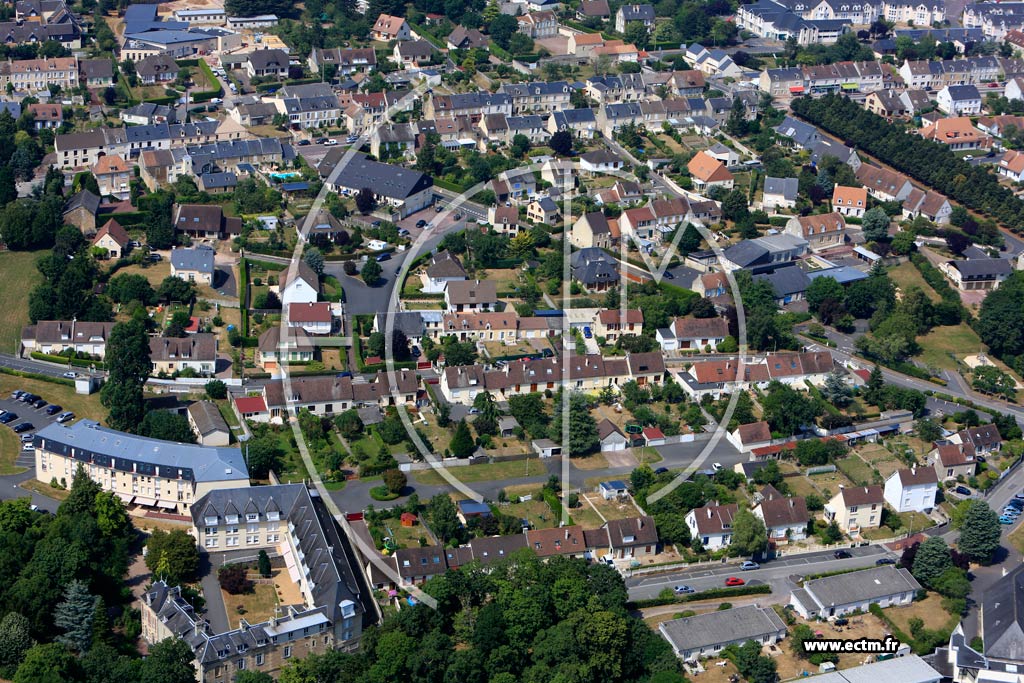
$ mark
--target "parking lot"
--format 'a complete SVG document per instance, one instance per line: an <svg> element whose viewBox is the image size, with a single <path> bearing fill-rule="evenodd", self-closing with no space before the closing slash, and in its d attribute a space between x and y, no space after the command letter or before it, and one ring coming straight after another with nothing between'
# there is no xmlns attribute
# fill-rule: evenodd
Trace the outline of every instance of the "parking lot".
<svg viewBox="0 0 1024 683"><path fill-rule="evenodd" d="M29 404L12 398L10 394L5 394L0 400L0 410L4 411L4 415L0 415L0 420L5 419L8 412L15 414L17 418L5 424L0 424L0 429L11 429L25 422L29 423L34 427L19 434L19 439L25 435L33 435L41 428L55 421L64 409L48 414L48 409L52 411L50 402L43 406L36 408ZM34 451L25 449L22 445L15 462L17 466L29 468L34 467ZM46 396L42 394L41 399L46 400Z"/></svg>

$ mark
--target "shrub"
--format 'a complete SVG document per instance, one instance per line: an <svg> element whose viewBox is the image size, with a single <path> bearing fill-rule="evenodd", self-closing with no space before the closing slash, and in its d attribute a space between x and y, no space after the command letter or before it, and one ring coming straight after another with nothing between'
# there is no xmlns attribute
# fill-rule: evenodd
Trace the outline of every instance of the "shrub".
<svg viewBox="0 0 1024 683"><path fill-rule="evenodd" d="M245 566L236 564L228 564L220 568L218 572L218 579L222 588L230 594L235 595L252 592L255 584L247 578L247 569Z"/></svg>
<svg viewBox="0 0 1024 683"><path fill-rule="evenodd" d="M370 489L369 493L372 498L377 501L384 502L394 500L399 497L399 494L391 493L386 486L380 485Z"/></svg>

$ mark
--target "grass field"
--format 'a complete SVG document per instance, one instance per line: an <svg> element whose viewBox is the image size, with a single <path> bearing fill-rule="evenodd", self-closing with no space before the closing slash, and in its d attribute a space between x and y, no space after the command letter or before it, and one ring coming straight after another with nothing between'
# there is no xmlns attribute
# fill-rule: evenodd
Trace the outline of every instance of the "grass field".
<svg viewBox="0 0 1024 683"><path fill-rule="evenodd" d="M1011 545L1020 552L1024 554L1024 524L1016 528L1013 532L1009 534L1008 539Z"/></svg>
<svg viewBox="0 0 1024 683"><path fill-rule="evenodd" d="M0 476L18 474L25 471L26 468L15 465L16 459L18 458L22 445L17 435L11 429L5 428L0 428Z"/></svg>
<svg viewBox="0 0 1024 683"><path fill-rule="evenodd" d="M500 513L523 519L528 519L533 529L548 528L554 527L557 521L550 508L543 500L533 499L533 500L517 503L498 503L497 508Z"/></svg>
<svg viewBox="0 0 1024 683"><path fill-rule="evenodd" d="M72 412L79 418L86 418L99 421L106 416L107 411L100 403L99 393L88 396L76 394L73 386L3 374L0 377L0 395L8 395L15 390L19 389L35 393L51 403L55 403ZM27 416L35 412L31 409L18 412Z"/></svg>
<svg viewBox="0 0 1024 683"><path fill-rule="evenodd" d="M253 593L236 595L231 595L227 591L221 590L229 623L236 624L240 618L245 618L248 623L255 624L265 621L274 615L277 604L277 593L273 584L256 584Z"/></svg>
<svg viewBox="0 0 1024 683"><path fill-rule="evenodd" d="M852 454L837 461L837 466L850 480L859 485L870 485L873 480L873 472L871 466L866 463L855 454Z"/></svg>
<svg viewBox="0 0 1024 683"><path fill-rule="evenodd" d="M911 262L906 262L894 268L891 268L888 272L889 277L899 288L904 293L911 287L915 286L923 290L933 302L939 302L941 298L925 281L915 266Z"/></svg>
<svg viewBox="0 0 1024 683"><path fill-rule="evenodd" d="M154 289L158 288L160 284L166 277L170 276L170 264L166 261L161 261L156 263L143 265L132 265L118 270L117 274L140 274L144 276Z"/></svg>
<svg viewBox="0 0 1024 683"><path fill-rule="evenodd" d="M536 457L525 460L476 465L452 468L448 470L461 481L469 483L491 481L541 475L546 473L546 468ZM419 483L425 485L444 485L447 481L437 472L431 469L413 472L413 478Z"/></svg>
<svg viewBox="0 0 1024 683"><path fill-rule="evenodd" d="M926 335L916 338L923 351L916 357L929 366L955 371L957 366L956 360L950 354L959 357L985 350L985 347L976 333L965 322L957 326L937 327Z"/></svg>
<svg viewBox="0 0 1024 683"><path fill-rule="evenodd" d="M8 286L0 288L0 352L15 353L19 345L22 328L29 323L28 308L28 293L44 279L35 266L37 258L47 252L14 252L9 251L0 253L0 269Z"/></svg>

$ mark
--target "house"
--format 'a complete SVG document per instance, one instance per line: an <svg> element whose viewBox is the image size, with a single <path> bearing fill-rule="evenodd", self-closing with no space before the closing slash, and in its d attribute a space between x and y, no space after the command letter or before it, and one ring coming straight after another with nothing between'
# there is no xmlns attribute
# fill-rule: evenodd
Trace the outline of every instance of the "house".
<svg viewBox="0 0 1024 683"><path fill-rule="evenodd" d="M289 56L285 51L278 49L258 49L249 53L245 63L245 69L250 78L272 78L280 80L288 77L289 65Z"/></svg>
<svg viewBox="0 0 1024 683"><path fill-rule="evenodd" d="M96 217L100 203L100 197L87 190L82 190L68 198L63 207L63 220L64 224L72 225L79 228L86 235L96 232Z"/></svg>
<svg viewBox="0 0 1024 683"><path fill-rule="evenodd" d="M867 190L862 187L849 187L836 185L833 192L832 201L833 210L843 216L851 216L859 218L863 217L867 206Z"/></svg>
<svg viewBox="0 0 1024 683"><path fill-rule="evenodd" d="M721 505L709 504L703 507L690 510L686 515L685 520L691 532L691 537L696 540L708 551L718 550L731 544L732 532L732 524L738 510L736 504Z"/></svg>
<svg viewBox="0 0 1024 683"><path fill-rule="evenodd" d="M1013 150L1007 150L1000 158L996 168L998 174L1009 178L1015 182L1020 182L1024 177L1024 152Z"/></svg>
<svg viewBox="0 0 1024 683"><path fill-rule="evenodd" d="M580 167L581 171L592 175L610 173L620 170L624 167L624 161L613 153L605 149L601 149L589 152L580 156Z"/></svg>
<svg viewBox="0 0 1024 683"><path fill-rule="evenodd" d="M286 309L286 316L289 327L302 328L308 335L325 335L330 334L333 328L334 320L331 304L327 301L322 302L289 304Z"/></svg>
<svg viewBox="0 0 1024 683"><path fill-rule="evenodd" d="M786 233L806 240L811 251L819 251L840 246L844 243L846 227L846 221L840 213L835 212L827 214L817 214L793 217L787 223L784 229Z"/></svg>
<svg viewBox="0 0 1024 683"><path fill-rule="evenodd" d="M587 290L591 292L601 292L618 286L620 279L617 261L600 249L591 247L582 249L571 254L570 259L570 266L572 279L578 282Z"/></svg>
<svg viewBox="0 0 1024 683"><path fill-rule="evenodd" d="M973 83L964 85L948 85L942 88L936 95L936 103L938 110L950 116L975 116L981 113L982 103L982 98L977 88Z"/></svg>
<svg viewBox="0 0 1024 683"><path fill-rule="evenodd" d="M665 435L659 427L653 426L643 427L641 434L645 446L649 447L653 447L665 445L666 441Z"/></svg>
<svg viewBox="0 0 1024 683"><path fill-rule="evenodd" d="M335 168L349 150L339 146L331 149L318 166L321 177L325 179L333 190L345 196L353 196L365 188L371 189L378 204L389 209L401 219L433 204L433 181L431 177L417 171L400 166L376 162L358 154L347 161L339 173L334 175Z"/></svg>
<svg viewBox="0 0 1024 683"><path fill-rule="evenodd" d="M59 104L52 104L36 103L28 106L27 111L32 114L34 126L36 130L59 128L63 121L63 107Z"/></svg>
<svg viewBox="0 0 1024 683"><path fill-rule="evenodd" d="M966 151L989 147L991 143L991 138L975 128L970 117L957 117L941 118L921 128L919 133L924 139L938 142L947 146L951 151Z"/></svg>
<svg viewBox="0 0 1024 683"><path fill-rule="evenodd" d="M398 41L393 50L393 55L396 63L405 68L417 67L429 63L433 55L433 46L428 42L424 40Z"/></svg>
<svg viewBox="0 0 1024 683"><path fill-rule="evenodd" d="M527 546L533 550L537 556L543 559L550 557L559 556L582 559L589 554L582 527L577 525L556 528L538 529L526 529Z"/></svg>
<svg viewBox="0 0 1024 683"><path fill-rule="evenodd" d="M402 369L393 373L379 372L368 381L330 375L298 377L292 377L287 384L281 380L270 380L264 385L262 396L267 412L251 419L264 422L285 423L302 408L321 417L328 417L353 408L371 407L382 409L397 405L416 405L419 381L414 371Z"/></svg>
<svg viewBox="0 0 1024 683"><path fill-rule="evenodd" d="M521 431L521 426L516 418L509 416L501 416L498 420L498 434L503 438L512 438L516 435L517 431Z"/></svg>
<svg viewBox="0 0 1024 683"><path fill-rule="evenodd" d="M1009 260L994 258L978 258L980 259L954 260L940 264L940 269L947 278L961 291L988 291L996 289L1013 272L1013 268Z"/></svg>
<svg viewBox="0 0 1024 683"><path fill-rule="evenodd" d="M273 325L259 336L258 340L256 361L258 366L268 372L274 372L282 365L290 362L307 363L314 359L314 347L310 341L306 332L302 327L286 327L283 340L281 325Z"/></svg>
<svg viewBox="0 0 1024 683"><path fill-rule="evenodd" d="M371 29L371 39L384 42L397 41L404 41L413 40L412 32L408 24L404 18L384 14L380 14Z"/></svg>
<svg viewBox="0 0 1024 683"><path fill-rule="evenodd" d="M120 200L128 199L130 195L130 183L134 175L134 165L129 165L119 154L110 154L99 158L91 168L102 196L112 196Z"/></svg>
<svg viewBox="0 0 1024 683"><path fill-rule="evenodd" d="M912 219L918 216L923 216L936 224L949 224L952 214L952 205L945 196L931 190L925 191L914 188L902 204L902 214L904 218Z"/></svg>
<svg viewBox="0 0 1024 683"><path fill-rule="evenodd" d="M752 510L755 516L763 521L770 541L777 544L806 539L807 526L811 518L807 508L805 499L801 497L784 497L770 485L761 491L761 500Z"/></svg>
<svg viewBox="0 0 1024 683"><path fill-rule="evenodd" d="M895 472L884 482L884 500L898 513L914 511L928 513L935 507L936 496L938 489L938 478L935 470L930 467L913 467L909 469L902 469Z"/></svg>
<svg viewBox="0 0 1024 683"><path fill-rule="evenodd" d="M241 233L242 222L241 218L225 216L219 205L179 204L175 206L173 219L175 230L183 233L195 239L224 239Z"/></svg>
<svg viewBox="0 0 1024 683"><path fill-rule="evenodd" d="M446 309L450 312L468 312L497 310L498 300L496 284L494 281L482 280L452 280L447 282L444 290Z"/></svg>
<svg viewBox="0 0 1024 683"><path fill-rule="evenodd" d="M970 445L974 450L975 454L987 455L1001 450L1002 438L997 427L993 424L978 426L961 430L951 437L950 441L964 445Z"/></svg>
<svg viewBox="0 0 1024 683"><path fill-rule="evenodd" d="M335 67L337 75L346 76L356 73L366 73L374 70L377 64L376 51L372 48L313 48L307 61L311 72L318 73L323 73L327 67Z"/></svg>
<svg viewBox="0 0 1024 683"><path fill-rule="evenodd" d="M430 261L421 277L423 284L422 292L433 294L443 293L448 283L455 281L463 281L467 279L467 274L457 256L446 250L431 256Z"/></svg>
<svg viewBox="0 0 1024 683"><path fill-rule="evenodd" d="M598 133L597 126L597 118L593 109L589 108L581 109L568 109L552 112L548 119L547 131L552 134L562 131L567 131L577 138L586 139L595 137Z"/></svg>
<svg viewBox="0 0 1024 683"><path fill-rule="evenodd" d="M575 221L570 232L570 243L577 248L589 248L610 249L616 242L612 237L608 218L600 211L587 212Z"/></svg>
<svg viewBox="0 0 1024 683"><path fill-rule="evenodd" d="M971 444L944 443L939 445L928 454L928 464L933 467L938 477L944 481L966 479L975 475L977 464L974 448Z"/></svg>
<svg viewBox="0 0 1024 683"><path fill-rule="evenodd" d="M782 233L739 242L726 248L721 255L721 265L728 271L743 269L756 273L774 270L803 256L807 251L808 242L804 238Z"/></svg>
<svg viewBox="0 0 1024 683"><path fill-rule="evenodd" d="M107 87L113 85L113 62L109 59L83 59L79 61L80 77L80 82L84 82L88 88Z"/></svg>
<svg viewBox="0 0 1024 683"><path fill-rule="evenodd" d="M794 590L791 594L789 604L805 619L829 619L842 616L856 611L867 612L870 605L876 604L883 608L887 607L909 605L922 587L907 569L888 565L805 581L802 588Z"/></svg>
<svg viewBox="0 0 1024 683"><path fill-rule="evenodd" d="M115 323L109 322L89 322L73 320L59 321L39 321L34 325L25 326L21 335L21 346L24 353L38 352L49 355L61 355L68 351L102 360L105 355L105 346Z"/></svg>
<svg viewBox="0 0 1024 683"><path fill-rule="evenodd" d="M600 482L597 488L597 492L601 494L604 500L615 500L622 497L628 496L629 493L627 485L621 480L613 480Z"/></svg>
<svg viewBox="0 0 1024 683"><path fill-rule="evenodd" d="M624 4L618 10L615 15L615 29L619 34L624 34L628 24L638 22L644 25L649 31L653 30L655 21L655 12L653 6L648 4Z"/></svg>
<svg viewBox="0 0 1024 683"><path fill-rule="evenodd" d="M893 171L866 164L862 164L855 172L855 177L866 189L868 194L882 202L901 201L905 199L914 188L908 177Z"/></svg>
<svg viewBox="0 0 1024 683"><path fill-rule="evenodd" d="M280 298L282 305L287 306L294 304L309 304L317 301L319 292L319 278L303 259L287 268L279 286Z"/></svg>
<svg viewBox="0 0 1024 683"><path fill-rule="evenodd" d="M835 521L842 530L852 536L858 536L862 529L879 528L881 519L881 512L884 505L884 494L881 486L867 486L863 487L843 487L824 505L825 517L829 522Z"/></svg>
<svg viewBox="0 0 1024 683"><path fill-rule="evenodd" d="M641 516L607 521L602 527L608 533L608 546L611 551L611 555L616 559L626 559L650 556L657 553L659 540L655 522L651 516Z"/></svg>
<svg viewBox="0 0 1024 683"><path fill-rule="evenodd" d="M805 293L810 286L812 280L803 269L796 265L787 265L766 273L758 273L753 276L755 281L764 281L770 284L775 295L775 301L780 308L797 301L803 301Z"/></svg>
<svg viewBox="0 0 1024 683"><path fill-rule="evenodd" d="M907 107L900 98L898 94L884 90L870 93L865 99L864 106L868 111L888 119L902 117L907 115Z"/></svg>
<svg viewBox="0 0 1024 683"><path fill-rule="evenodd" d="M760 421L751 423L739 425L733 432L727 433L727 439L741 452L749 452L757 448L770 445L772 438L770 428L766 421Z"/></svg>
<svg viewBox="0 0 1024 683"><path fill-rule="evenodd" d="M215 253L212 248L201 246L197 248L175 248L171 250L170 265L170 275L188 281L212 286L215 270Z"/></svg>
<svg viewBox="0 0 1024 683"><path fill-rule="evenodd" d="M83 419L69 426L51 423L36 432L35 451L36 478L45 483L55 478L71 481L79 465L84 464L87 472L96 471L95 481L102 490L114 493L125 503L187 515L192 504L210 491L227 487L249 487L249 475L245 461L238 448L219 448L157 440L103 427L94 421ZM112 472L107 464L115 461L121 466ZM150 472L144 478L136 477L135 472Z"/></svg>
<svg viewBox="0 0 1024 683"><path fill-rule="evenodd" d="M582 21L589 19L595 19L601 21L608 21L611 17L610 8L607 0L582 0L579 7L576 11L576 16L577 20Z"/></svg>
<svg viewBox="0 0 1024 683"><path fill-rule="evenodd" d="M522 33L535 40L545 38L554 37L558 31L558 22L554 12L548 11L536 11L517 17L518 28L518 32Z"/></svg>
<svg viewBox="0 0 1024 683"><path fill-rule="evenodd" d="M765 177L762 200L762 209L776 209L783 208L790 209L794 208L798 197L798 178L781 178Z"/></svg>
<svg viewBox="0 0 1024 683"><path fill-rule="evenodd" d="M691 290L697 292L702 298L714 298L727 295L730 291L730 287L727 275L722 272L709 272L698 275L694 280L690 287ZM695 255L691 252L690 256Z"/></svg>
<svg viewBox="0 0 1024 683"><path fill-rule="evenodd" d="M446 45L449 50L487 49L489 42L487 38L478 30L474 28L468 29L460 25L451 32L446 39Z"/></svg>
<svg viewBox="0 0 1024 683"><path fill-rule="evenodd" d="M115 219L111 219L99 230L91 242L91 246L105 250L107 258L115 259L119 259L125 256L129 247L130 239L129 235L119 223Z"/></svg>
<svg viewBox="0 0 1024 683"><path fill-rule="evenodd" d="M150 353L154 375L174 375L185 370L191 370L201 377L212 376L216 370L218 343L217 336L211 333L195 333L182 338L151 337L149 341Z"/></svg>
<svg viewBox="0 0 1024 683"><path fill-rule="evenodd" d="M517 208L512 206L500 206L496 207L489 207L488 212L488 220L495 232L506 235L510 237L514 237L518 234L520 229L519 220L519 212Z"/></svg>
<svg viewBox="0 0 1024 683"><path fill-rule="evenodd" d="M597 429L601 452L613 452L625 450L629 445L629 440L615 424L606 418L597 425Z"/></svg>
<svg viewBox="0 0 1024 683"><path fill-rule="evenodd" d="M215 172L211 173L202 173L196 180L197 187L200 191L213 195L223 194L232 191L236 188L238 181L237 175L233 172Z"/></svg>
<svg viewBox="0 0 1024 683"><path fill-rule="evenodd" d="M191 404L187 410L187 419L200 444L204 446L228 446L231 438L231 431L224 418L221 414L216 404L210 401L198 401Z"/></svg>
<svg viewBox="0 0 1024 683"><path fill-rule="evenodd" d="M688 350L702 351L709 347L713 352L718 344L722 343L728 335L728 322L723 318L714 317L710 318L675 318L669 328L661 328L656 331L656 338L663 351Z"/></svg>
<svg viewBox="0 0 1024 683"><path fill-rule="evenodd" d="M135 64L137 74L142 83L149 85L174 81L178 78L180 69L172 57L164 54L157 54L146 57Z"/></svg>
<svg viewBox="0 0 1024 683"><path fill-rule="evenodd" d="M696 188L706 190L712 187L721 187L725 189L732 189L734 182L734 177L722 162L701 151L696 154L688 163L687 167Z"/></svg>
<svg viewBox="0 0 1024 683"><path fill-rule="evenodd" d="M693 616L669 620L661 623L658 628L663 637L671 646L677 657L686 661L696 660L708 657L718 657L723 649L731 645L740 646L751 640L761 646L775 645L787 635L787 626L772 608L749 605L729 609L719 610Z"/></svg>
<svg viewBox="0 0 1024 683"><path fill-rule="evenodd" d="M549 224L553 223L559 214L558 207L554 200L549 197L541 197L530 202L527 206L527 219L535 223Z"/></svg>
<svg viewBox="0 0 1024 683"><path fill-rule="evenodd" d="M641 309L606 309L599 312L594 322L594 334L605 339L607 343L614 343L622 336L632 334L639 334L642 330L644 318Z"/></svg>

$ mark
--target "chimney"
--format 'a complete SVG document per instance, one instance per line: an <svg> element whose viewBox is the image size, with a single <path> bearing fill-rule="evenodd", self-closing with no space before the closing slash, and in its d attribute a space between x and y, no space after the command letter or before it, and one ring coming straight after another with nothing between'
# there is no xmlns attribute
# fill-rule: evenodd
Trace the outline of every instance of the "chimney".
<svg viewBox="0 0 1024 683"><path fill-rule="evenodd" d="M709 508L707 508L707 515L708 519L712 519L713 517L713 513L711 509Z"/></svg>

